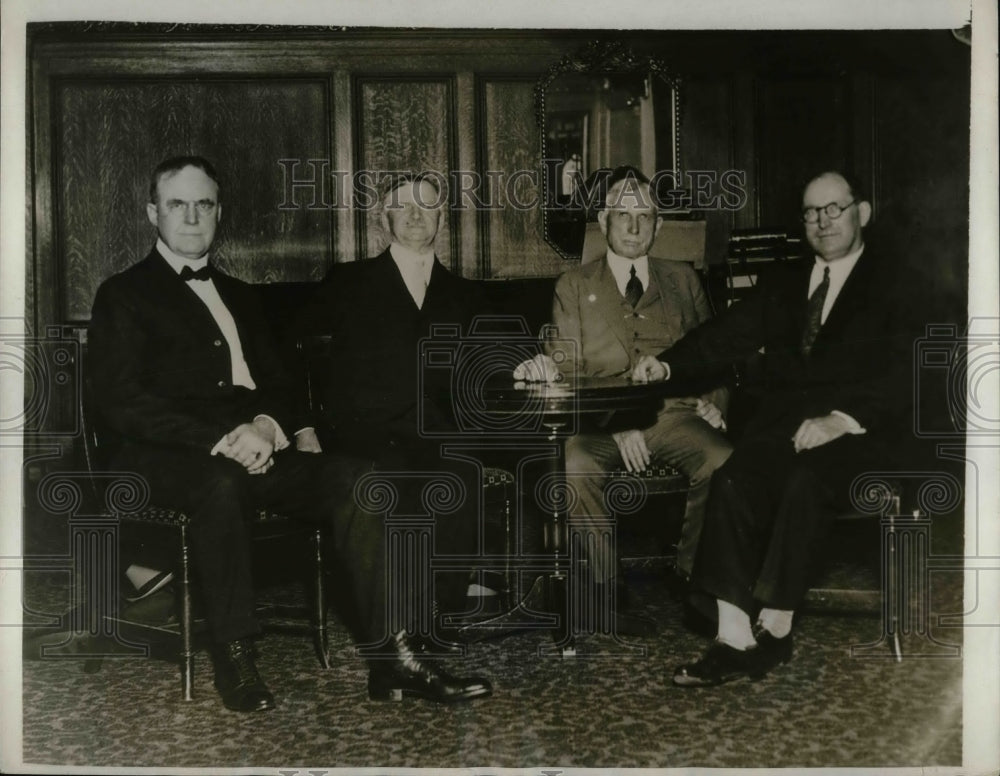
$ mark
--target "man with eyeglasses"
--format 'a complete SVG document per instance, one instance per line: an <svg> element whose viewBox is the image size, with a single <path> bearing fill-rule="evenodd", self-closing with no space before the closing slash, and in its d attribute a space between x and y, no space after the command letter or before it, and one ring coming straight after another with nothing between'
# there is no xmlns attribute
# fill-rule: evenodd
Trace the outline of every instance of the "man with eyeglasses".
<svg viewBox="0 0 1000 776"><path fill-rule="evenodd" d="M743 677L758 679L792 656L792 617L822 559L825 537L833 517L850 508L850 486L856 475L885 467L907 426L911 393L909 364L912 336L891 261L866 246L862 234L873 213L859 188L842 173L829 171L812 178L804 188L801 216L807 242L816 255L805 267L779 268L761 280L756 295L732 306L721 317L692 331L670 349L641 361L633 375L636 380L690 379L761 352L766 391L728 461L713 475L703 533L694 569L694 584L715 599L718 627L716 640L700 660L678 667L672 681L682 687L714 686Z"/></svg>
<svg viewBox="0 0 1000 776"><path fill-rule="evenodd" d="M358 471L339 458L297 450L291 438L308 432L288 401L295 392L273 342L253 288L219 271L208 260L222 212L218 174L204 157L188 156L165 159L152 173L147 215L159 235L148 257L102 283L93 304L87 365L108 462L113 469L138 472L148 483L152 503L188 514L192 554L213 646L215 684L227 709L240 712L272 710L275 700L256 668L253 638L260 630L255 614L247 525L261 508L310 522L326 524L347 586L347 600L359 616L381 621L385 604L377 593L384 582L385 537L383 523L349 508ZM490 688L471 681L450 681L412 658L410 678L436 691L433 700L451 701L486 695Z"/></svg>

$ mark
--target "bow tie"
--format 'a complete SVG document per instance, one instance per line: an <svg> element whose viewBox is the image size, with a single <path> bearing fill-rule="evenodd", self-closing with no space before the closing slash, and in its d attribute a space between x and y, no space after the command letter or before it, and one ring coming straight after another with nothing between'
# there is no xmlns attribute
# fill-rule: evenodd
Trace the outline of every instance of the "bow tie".
<svg viewBox="0 0 1000 776"><path fill-rule="evenodd" d="M198 270L192 270L190 266L185 265L179 274L180 279L185 282L192 280L196 280L205 281L210 280L211 277L209 269L207 265Z"/></svg>

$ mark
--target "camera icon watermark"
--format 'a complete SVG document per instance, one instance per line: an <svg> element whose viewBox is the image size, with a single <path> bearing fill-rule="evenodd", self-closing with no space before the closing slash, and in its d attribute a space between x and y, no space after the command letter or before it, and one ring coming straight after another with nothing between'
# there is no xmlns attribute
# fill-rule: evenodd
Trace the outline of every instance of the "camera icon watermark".
<svg viewBox="0 0 1000 776"><path fill-rule="evenodd" d="M516 382L513 377L515 367L539 355L543 346L556 365L576 362L576 341L560 339L552 326L545 327L539 337L533 336L523 318L480 316L474 319L467 334L463 335L458 325L442 324L431 326L430 335L419 342L418 384L419 388L418 431L424 437L489 436L491 440L543 435L556 414L561 434L575 433L577 418L571 392L560 392L558 383L544 385Z"/></svg>
<svg viewBox="0 0 1000 776"><path fill-rule="evenodd" d="M1000 432L1000 352L1000 318L972 318L963 334L955 324L929 324L925 335L914 343L914 431L918 437L956 440L968 437L996 437Z"/></svg>
<svg viewBox="0 0 1000 776"><path fill-rule="evenodd" d="M0 369L9 380L23 379L24 405L0 418L0 436L24 435L28 436L67 435L75 436L80 430L80 419L77 415L77 392L81 386L79 370L79 343L74 336L65 336L60 327L48 327L42 337L12 333L0 328Z"/></svg>

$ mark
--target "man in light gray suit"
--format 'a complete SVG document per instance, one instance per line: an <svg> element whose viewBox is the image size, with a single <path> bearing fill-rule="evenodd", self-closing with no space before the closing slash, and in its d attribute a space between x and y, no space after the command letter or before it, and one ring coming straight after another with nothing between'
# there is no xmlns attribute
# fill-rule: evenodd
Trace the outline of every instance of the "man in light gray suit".
<svg viewBox="0 0 1000 776"><path fill-rule="evenodd" d="M549 380L559 376L628 376L643 356L656 354L682 338L685 333L711 317L709 304L696 273L686 263L647 256L662 222L648 179L633 167L620 167L612 173L598 223L609 244L604 258L567 270L556 282L552 317L560 340L574 341L578 348L557 367L547 353L515 369L515 379ZM602 426L586 428L566 442L566 476L578 495L570 517L598 531L608 526L610 516L602 495L609 471L623 464L629 472L643 472L653 460L679 468L690 480L682 532L677 551L677 571L683 578L690 575L702 524L710 476L727 459L732 449L724 434L725 390L717 389L703 395L664 399L655 412L641 414L619 413ZM598 593L597 600L616 602L616 559L599 543L588 554L595 584L613 588ZM618 611L616 625L619 635L645 635L651 631L651 625Z"/></svg>

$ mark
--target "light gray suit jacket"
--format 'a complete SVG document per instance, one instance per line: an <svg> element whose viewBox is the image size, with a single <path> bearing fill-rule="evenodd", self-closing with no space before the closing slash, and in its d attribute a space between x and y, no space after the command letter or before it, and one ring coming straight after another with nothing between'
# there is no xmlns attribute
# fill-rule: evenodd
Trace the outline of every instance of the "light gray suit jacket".
<svg viewBox="0 0 1000 776"><path fill-rule="evenodd" d="M711 317L710 305L697 275L687 263L649 257L650 282L634 311L653 323L653 337L645 340L636 354L631 330L623 313L622 298L606 258L579 266L567 271L556 281L552 319L557 328L558 339L574 343L576 348L560 348L568 353L558 368L568 376L622 376L629 375L641 356L658 354L682 338L686 333ZM721 388L703 396L725 411L727 395ZM546 343L550 355L559 344Z"/></svg>

